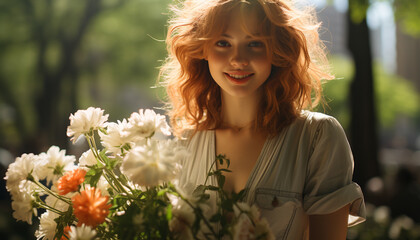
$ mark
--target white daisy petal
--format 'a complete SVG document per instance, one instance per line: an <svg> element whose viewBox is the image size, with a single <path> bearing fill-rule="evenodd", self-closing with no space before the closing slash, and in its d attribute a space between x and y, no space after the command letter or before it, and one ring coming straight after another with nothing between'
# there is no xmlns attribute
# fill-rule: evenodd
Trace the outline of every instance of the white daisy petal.
<svg viewBox="0 0 420 240"><path fill-rule="evenodd" d="M105 134L101 132L99 132L99 134L101 138L102 145L108 150L106 151L112 153L115 155L121 155L122 151L122 149L125 145L129 145L130 147L133 143L133 140L131 136L127 130L131 127L130 126L126 119L123 119L123 121L118 121L118 123L109 123L107 126L107 133Z"/></svg>
<svg viewBox="0 0 420 240"><path fill-rule="evenodd" d="M92 166L96 164L97 164L97 160L94 154L91 149L90 149L83 153L79 159L79 167L83 167Z"/></svg>
<svg viewBox="0 0 420 240"><path fill-rule="evenodd" d="M41 215L40 220L39 228L35 233L36 238L37 236L37 240L42 239L49 240L53 240L54 238L55 233L57 225L57 224L54 219L58 217L58 215L54 213L47 210L46 212Z"/></svg>
<svg viewBox="0 0 420 240"><path fill-rule="evenodd" d="M124 158L121 166L121 170L132 182L141 186L155 186L161 183L169 181L173 179L179 167L179 161L186 156L186 149L180 146L174 141L170 140L162 142L153 141L152 140L141 146L137 146L130 151L128 153Z"/></svg>
<svg viewBox="0 0 420 240"><path fill-rule="evenodd" d="M194 239L192 234L191 228L195 220L195 215L193 209L186 202L179 198L171 198L171 202L173 206L172 209L172 218L169 222L169 228L174 235L178 239Z"/></svg>
<svg viewBox="0 0 420 240"><path fill-rule="evenodd" d="M16 220L21 221L27 222L32 225L32 219L33 215L37 216L37 210L33 204L36 200L33 193L39 188L32 182L22 180L19 185L19 194L12 195L12 202L13 216Z"/></svg>
<svg viewBox="0 0 420 240"><path fill-rule="evenodd" d="M93 239L96 235L96 231L91 228L90 226L86 226L85 224L81 224L83 225L78 227L72 226L69 228L71 229L69 232L69 239L72 240L89 240Z"/></svg>
<svg viewBox="0 0 420 240"><path fill-rule="evenodd" d="M52 182L56 182L64 173L72 170L76 167L74 163L76 159L75 156L70 155L66 155L66 150L61 150L56 146L51 146L46 153L41 153L40 156L42 160L42 164L40 164L38 171L39 179L46 179L48 185Z"/></svg>
<svg viewBox="0 0 420 240"><path fill-rule="evenodd" d="M171 135L170 128L166 121L165 115L156 114L153 110L147 109L146 110L140 109L138 113L132 113L129 119L128 119L130 126L127 130L131 137L140 137L145 138L152 137L156 132L160 132L166 135Z"/></svg>
<svg viewBox="0 0 420 240"><path fill-rule="evenodd" d="M97 130L100 128L106 127L106 122L108 119L108 114L104 115L104 110L97 108L90 107L85 110L78 110L75 114L71 114L69 118L70 120L70 125L67 129L67 136L72 138L73 143L82 135L87 133L93 130Z"/></svg>
<svg viewBox="0 0 420 240"><path fill-rule="evenodd" d="M15 162L10 164L4 178L6 181L6 186L7 190L13 194L13 192L19 192L19 185L21 181L26 180L30 173L36 181L38 178L38 173L40 162L40 158L38 155L30 154L24 154L20 157L16 158Z"/></svg>

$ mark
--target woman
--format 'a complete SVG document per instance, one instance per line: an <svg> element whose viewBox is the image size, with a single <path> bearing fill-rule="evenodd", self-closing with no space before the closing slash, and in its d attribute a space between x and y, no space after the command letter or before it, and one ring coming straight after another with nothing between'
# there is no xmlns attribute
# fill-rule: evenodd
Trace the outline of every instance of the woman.
<svg viewBox="0 0 420 240"><path fill-rule="evenodd" d="M352 154L343 129L335 119L326 115L305 110L315 106L321 98L321 79L332 79L325 69L326 58L317 33L319 25L314 19L312 12L296 9L290 1L270 0L191 0L174 9L175 16L171 19L167 40L169 55L161 73L167 88L171 109L170 114L173 127L178 134L187 138L187 146L192 155L184 161L181 184L203 184L216 155L223 154L230 160L229 169L233 172L226 174L225 190L237 192L246 188L246 201L259 207L262 216L267 219L276 239L346 239L347 225L353 225L364 220L363 196L359 186L352 182L353 162ZM217 168L226 167L218 163Z"/></svg>

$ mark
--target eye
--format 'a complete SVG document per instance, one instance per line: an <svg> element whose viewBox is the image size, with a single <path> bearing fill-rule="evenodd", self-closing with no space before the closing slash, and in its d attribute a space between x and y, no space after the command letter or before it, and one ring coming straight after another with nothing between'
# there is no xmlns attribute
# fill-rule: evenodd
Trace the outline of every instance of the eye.
<svg viewBox="0 0 420 240"><path fill-rule="evenodd" d="M253 41L248 44L249 47L253 47L260 48L264 46L264 43L260 41Z"/></svg>
<svg viewBox="0 0 420 240"><path fill-rule="evenodd" d="M219 40L221 41L217 41L215 45L219 47L229 47L230 46L229 42L228 42L224 40Z"/></svg>

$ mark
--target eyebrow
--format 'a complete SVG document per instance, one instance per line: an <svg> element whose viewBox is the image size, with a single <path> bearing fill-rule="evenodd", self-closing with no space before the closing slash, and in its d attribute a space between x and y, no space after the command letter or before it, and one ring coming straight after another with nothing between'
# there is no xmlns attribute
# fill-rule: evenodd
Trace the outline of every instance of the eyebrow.
<svg viewBox="0 0 420 240"><path fill-rule="evenodd" d="M221 36L232 39L232 36L229 35L225 33L224 32ZM248 35L247 34L246 39L251 39L252 37Z"/></svg>

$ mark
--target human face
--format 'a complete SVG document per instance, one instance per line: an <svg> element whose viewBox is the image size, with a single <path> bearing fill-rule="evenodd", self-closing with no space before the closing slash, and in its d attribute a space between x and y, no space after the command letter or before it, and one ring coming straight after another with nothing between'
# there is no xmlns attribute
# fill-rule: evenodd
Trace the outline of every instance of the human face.
<svg viewBox="0 0 420 240"><path fill-rule="evenodd" d="M247 34L243 29L243 23L246 27L253 35L258 35L259 31L257 24L257 19L256 14L250 13L246 18L240 15L240 11L235 11L231 16L226 29L221 36L216 37L211 43L208 49L207 59L211 76L220 87L223 93L235 97L240 97L259 96L262 84L267 80L271 72L271 62L267 54L266 48L263 42Z"/></svg>

